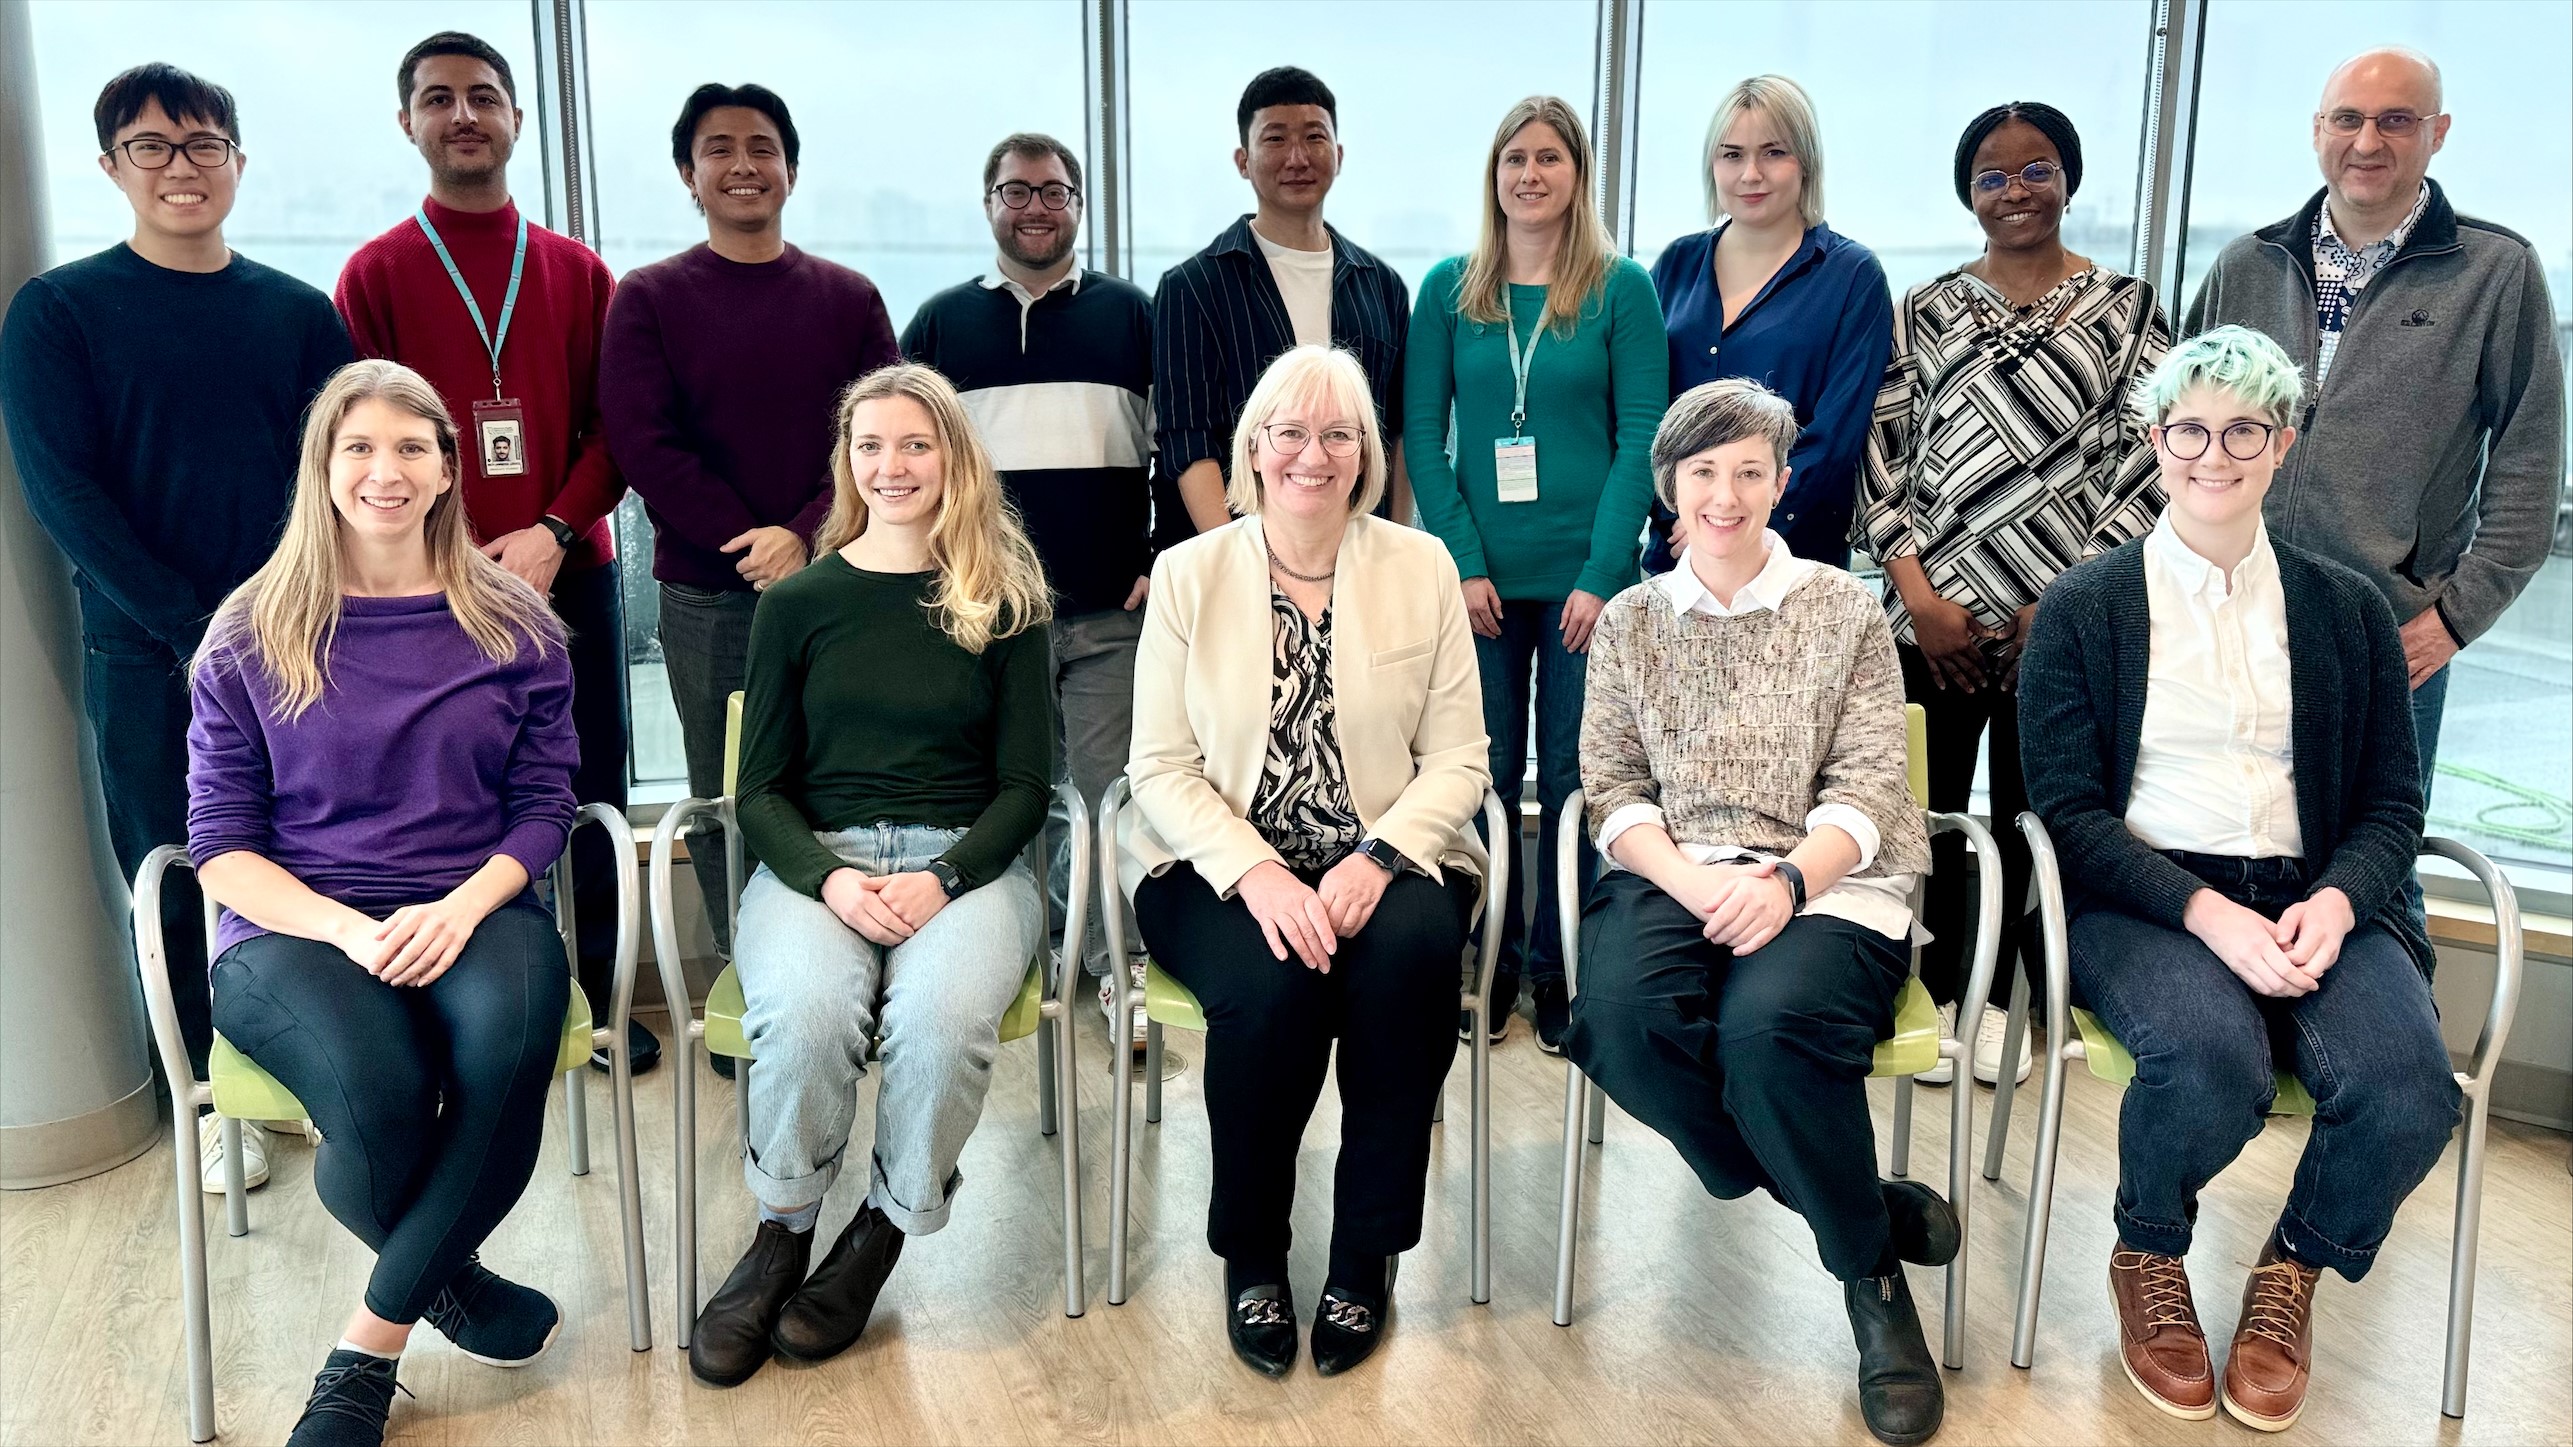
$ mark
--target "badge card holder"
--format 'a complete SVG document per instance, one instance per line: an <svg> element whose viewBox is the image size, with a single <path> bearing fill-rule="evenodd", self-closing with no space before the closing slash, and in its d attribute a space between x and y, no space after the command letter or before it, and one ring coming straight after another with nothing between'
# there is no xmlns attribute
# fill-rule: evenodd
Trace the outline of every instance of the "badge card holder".
<svg viewBox="0 0 2573 1447"><path fill-rule="evenodd" d="M423 209L414 218L446 269L489 356L493 396L489 401L476 400L471 407L471 436L480 475L486 478L523 476L529 471L529 446L524 409L518 400L502 396L501 357L521 286L529 229L523 214L519 219L507 288L496 328L487 326L482 311L445 244Z"/></svg>
<svg viewBox="0 0 2573 1447"><path fill-rule="evenodd" d="M523 408L515 398L479 401L472 403L472 419L480 472L486 478L523 476L528 470L528 452Z"/></svg>
<svg viewBox="0 0 2573 1447"><path fill-rule="evenodd" d="M1503 288L1505 339L1509 345L1515 389L1510 436L1493 440L1497 499L1503 504L1538 502L1539 498L1536 438L1527 435L1525 421L1528 372L1543 328L1542 318L1530 337L1525 351L1520 350L1510 310L1508 288Z"/></svg>

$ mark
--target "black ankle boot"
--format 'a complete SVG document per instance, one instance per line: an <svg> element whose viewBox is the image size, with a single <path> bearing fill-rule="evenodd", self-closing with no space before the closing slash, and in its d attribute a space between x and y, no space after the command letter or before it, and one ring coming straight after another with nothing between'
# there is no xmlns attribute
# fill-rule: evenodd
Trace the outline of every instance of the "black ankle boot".
<svg viewBox="0 0 2573 1447"><path fill-rule="evenodd" d="M1937 1431L1943 1416L1943 1386L1904 1276L1897 1269L1893 1274L1844 1282L1844 1296L1859 1355L1859 1394L1862 1413L1870 1432L1882 1441L1900 1447L1925 1441Z"/></svg>
<svg viewBox="0 0 2573 1447"><path fill-rule="evenodd" d="M727 1388L748 1380L771 1355L771 1336L781 1312L802 1283L810 1257L813 1232L797 1233L774 1221L761 1220L750 1248L700 1314L689 1349L690 1368L702 1382Z"/></svg>
<svg viewBox="0 0 2573 1447"><path fill-rule="evenodd" d="M1250 1285L1233 1298L1227 1313L1227 1332L1233 1351L1245 1364L1273 1379L1282 1378L1292 1368L1297 1348L1297 1322L1282 1283Z"/></svg>
<svg viewBox="0 0 2573 1447"><path fill-rule="evenodd" d="M1944 1267L1953 1261L1960 1250L1962 1238L1960 1223L1952 1205L1929 1186L1909 1180L1887 1180L1880 1183L1890 1222L1890 1242L1902 1261L1933 1267Z"/></svg>
<svg viewBox="0 0 2573 1447"><path fill-rule="evenodd" d="M863 1205L823 1261L778 1318L770 1340L779 1353L808 1364L825 1361L852 1346L864 1331L880 1290L899 1258L906 1236L878 1207Z"/></svg>

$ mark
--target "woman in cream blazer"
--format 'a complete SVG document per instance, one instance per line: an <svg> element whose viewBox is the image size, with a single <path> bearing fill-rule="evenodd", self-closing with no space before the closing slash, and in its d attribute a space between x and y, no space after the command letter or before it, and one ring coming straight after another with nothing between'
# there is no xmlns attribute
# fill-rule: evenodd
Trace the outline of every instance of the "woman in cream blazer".
<svg viewBox="0 0 2573 1447"><path fill-rule="evenodd" d="M1433 1110L1450 1062L1459 966L1487 857L1471 825L1490 780L1474 649L1454 563L1436 537L1368 516L1385 483L1386 452L1362 370L1345 352L1304 345L1274 362L1247 402L1234 441L1228 500L1243 517L1160 556L1139 654L1129 775L1135 804L1121 829L1121 878L1152 956L1198 996L1209 1024L1205 1084L1214 1159L1208 1242L1226 1262L1227 1331L1237 1355L1271 1377L1290 1369L1298 1342L1286 1271L1297 1149L1338 1040L1343 1122L1329 1269L1311 1340L1316 1368L1329 1375L1368 1356L1386 1323L1389 1259L1419 1241Z"/></svg>

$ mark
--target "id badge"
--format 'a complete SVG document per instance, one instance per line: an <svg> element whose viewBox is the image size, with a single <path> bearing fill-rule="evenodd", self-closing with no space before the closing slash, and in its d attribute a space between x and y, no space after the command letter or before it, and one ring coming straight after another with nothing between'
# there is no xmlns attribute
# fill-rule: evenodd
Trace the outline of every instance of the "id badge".
<svg viewBox="0 0 2573 1447"><path fill-rule="evenodd" d="M1536 441L1531 437L1520 436L1494 440L1498 500L1506 504L1538 501L1538 487Z"/></svg>
<svg viewBox="0 0 2573 1447"><path fill-rule="evenodd" d="M486 477L512 477L524 475L528 469L528 445L523 408L516 399L473 402L471 411L474 437L480 473Z"/></svg>

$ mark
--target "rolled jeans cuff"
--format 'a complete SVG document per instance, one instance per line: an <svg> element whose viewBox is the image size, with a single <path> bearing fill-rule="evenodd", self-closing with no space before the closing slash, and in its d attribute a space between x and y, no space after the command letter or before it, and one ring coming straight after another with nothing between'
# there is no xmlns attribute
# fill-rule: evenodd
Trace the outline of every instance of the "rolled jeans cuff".
<svg viewBox="0 0 2573 1447"><path fill-rule="evenodd" d="M873 1159L872 1182L867 1200L908 1236L923 1236L941 1231L948 1223L952 1205L963 1179L961 1169L951 1171L935 1203L917 1208L905 1205L895 1199L881 1158Z"/></svg>

